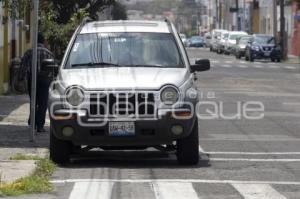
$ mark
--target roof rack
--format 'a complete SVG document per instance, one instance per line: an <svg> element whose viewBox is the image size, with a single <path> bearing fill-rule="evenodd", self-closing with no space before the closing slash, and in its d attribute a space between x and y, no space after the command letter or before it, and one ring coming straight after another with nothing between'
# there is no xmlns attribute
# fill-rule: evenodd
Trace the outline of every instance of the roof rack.
<svg viewBox="0 0 300 199"><path fill-rule="evenodd" d="M93 21L94 20L89 17L85 17L80 24L76 32L77 35L80 31L81 31L85 24L86 25L88 23Z"/></svg>
<svg viewBox="0 0 300 199"><path fill-rule="evenodd" d="M174 35L174 31L173 30L171 21L167 18L164 19L164 20L167 24L170 32Z"/></svg>

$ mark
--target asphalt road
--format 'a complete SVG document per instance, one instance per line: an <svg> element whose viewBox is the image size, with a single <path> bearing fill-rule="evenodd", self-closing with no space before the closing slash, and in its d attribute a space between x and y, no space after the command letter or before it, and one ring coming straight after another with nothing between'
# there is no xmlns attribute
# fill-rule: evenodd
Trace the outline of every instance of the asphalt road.
<svg viewBox="0 0 300 199"><path fill-rule="evenodd" d="M174 154L168 155L149 151L145 152L102 152L99 158L89 158L78 160L65 167L59 167L53 178L56 192L46 195L30 196L21 198L98 199L143 198L172 199L199 198L222 199L226 198L267 199L300 199L300 193L300 65L279 63L271 63L264 61L251 63L244 60L237 60L233 57L214 54L204 49L189 49L188 51L191 61L200 58L210 58L212 65L211 71L198 74L197 86L203 102L207 102L199 110L202 117L212 116L212 111L218 111L220 116L213 119L203 119L199 121L201 153L202 159L198 166L188 167L177 166ZM252 116L251 120L243 114L237 117L237 113L243 113L244 109L243 105L247 103L256 108L254 104L261 104L263 109L258 114L253 112L247 115ZM262 119L252 118L264 114Z"/></svg>

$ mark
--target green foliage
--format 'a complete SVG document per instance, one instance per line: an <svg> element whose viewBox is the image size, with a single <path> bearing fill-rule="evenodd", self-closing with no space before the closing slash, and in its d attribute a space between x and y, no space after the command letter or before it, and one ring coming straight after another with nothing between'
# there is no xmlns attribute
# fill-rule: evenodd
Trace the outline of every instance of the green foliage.
<svg viewBox="0 0 300 199"><path fill-rule="evenodd" d="M53 186L52 185L49 181L50 176L52 175L56 167L54 163L52 162L47 158L41 158L23 155L20 154L16 156L11 158L12 159L24 160L28 160L32 158L34 160L38 159L39 160L35 163L37 164L37 168L33 174L32 175L18 180L13 183L9 184L0 184L0 197L3 196L17 196L26 194L43 193L49 192L53 190Z"/></svg>
<svg viewBox="0 0 300 199"><path fill-rule="evenodd" d="M193 29L189 31L188 30L187 36L190 37L197 35L198 35L198 33L197 29Z"/></svg>
<svg viewBox="0 0 300 199"><path fill-rule="evenodd" d="M125 6L117 2L113 4L112 14L113 20L125 20L127 19L127 15Z"/></svg>
<svg viewBox="0 0 300 199"><path fill-rule="evenodd" d="M32 1L30 0L7 0L8 4L7 5L3 4L5 5L3 6L8 8L10 18L15 19L20 19L24 18L26 11L31 9L32 7ZM5 0L4 3L6 2Z"/></svg>
<svg viewBox="0 0 300 199"><path fill-rule="evenodd" d="M47 7L47 9L41 11L40 28L41 32L44 34L46 39L52 50L56 56L56 58L61 59L64 53L65 48L66 48L71 37L77 27L85 17L89 16L89 15L86 10L87 9L81 9L76 13L74 13L66 24L64 24L56 22L56 20L59 14L52 9L53 8L51 4Z"/></svg>
<svg viewBox="0 0 300 199"><path fill-rule="evenodd" d="M10 160L40 160L41 158L37 156L27 155L19 153L18 154L14 155L16 156L10 157Z"/></svg>

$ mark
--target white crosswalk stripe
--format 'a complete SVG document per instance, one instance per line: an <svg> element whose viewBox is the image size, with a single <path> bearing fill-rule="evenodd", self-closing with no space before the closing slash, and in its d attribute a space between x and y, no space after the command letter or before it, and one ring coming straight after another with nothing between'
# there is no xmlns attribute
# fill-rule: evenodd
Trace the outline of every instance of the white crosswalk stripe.
<svg viewBox="0 0 300 199"><path fill-rule="evenodd" d="M248 68L248 66L243 64L238 64L237 67L242 68Z"/></svg>
<svg viewBox="0 0 300 199"><path fill-rule="evenodd" d="M193 187L192 183L163 183L159 182L153 184L154 194L155 192L156 199L198 199L198 196L196 192Z"/></svg>
<svg viewBox="0 0 300 199"><path fill-rule="evenodd" d="M280 67L281 66L273 65L269 65L268 68L273 69L279 69Z"/></svg>
<svg viewBox="0 0 300 199"><path fill-rule="evenodd" d="M293 66L286 66L283 68L293 70L297 69L297 67Z"/></svg>
<svg viewBox="0 0 300 199"><path fill-rule="evenodd" d="M267 184L264 185L260 184L232 184L233 187L246 199L286 199L286 197L285 197L278 192L269 185Z"/></svg>
<svg viewBox="0 0 300 199"><path fill-rule="evenodd" d="M224 64L219 66L227 68L230 68L234 66L228 64Z"/></svg>
<svg viewBox="0 0 300 199"><path fill-rule="evenodd" d="M267 182L243 181L236 181L206 180L179 180L173 179L167 180L150 180L152 179L146 180L121 180L100 180L96 181L91 179L90 181L76 181L70 194L68 199L105 199L116 198L115 196L122 198L137 198L174 199L192 199L205 198L206 194L212 194L210 193L204 193L201 191L209 186L215 187L225 185L232 190L229 194L236 193L236 197L240 195L247 199L286 199L286 196L279 192ZM226 198L226 193L224 193L224 198ZM119 190L117 194L115 190Z"/></svg>
<svg viewBox="0 0 300 199"><path fill-rule="evenodd" d="M254 64L253 67L256 68L264 68L264 66L256 64Z"/></svg>
<svg viewBox="0 0 300 199"><path fill-rule="evenodd" d="M111 198L112 190L114 183L115 182L76 182L71 193L69 197L69 199L109 199Z"/></svg>

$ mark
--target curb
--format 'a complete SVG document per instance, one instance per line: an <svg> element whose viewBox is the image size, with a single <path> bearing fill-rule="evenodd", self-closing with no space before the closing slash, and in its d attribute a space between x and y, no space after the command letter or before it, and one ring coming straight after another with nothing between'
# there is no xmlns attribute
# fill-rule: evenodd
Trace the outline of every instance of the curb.
<svg viewBox="0 0 300 199"><path fill-rule="evenodd" d="M34 160L16 160L18 161L13 160L9 160L7 161L0 161L0 184L3 184L12 183L21 178L23 178L29 176L35 171L36 167L36 161Z"/></svg>

